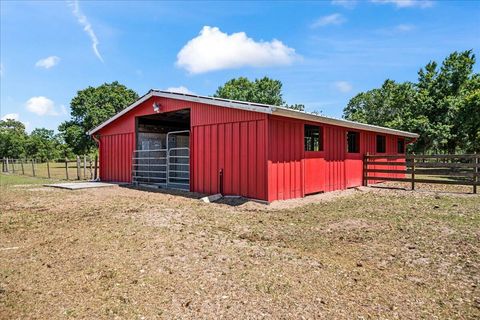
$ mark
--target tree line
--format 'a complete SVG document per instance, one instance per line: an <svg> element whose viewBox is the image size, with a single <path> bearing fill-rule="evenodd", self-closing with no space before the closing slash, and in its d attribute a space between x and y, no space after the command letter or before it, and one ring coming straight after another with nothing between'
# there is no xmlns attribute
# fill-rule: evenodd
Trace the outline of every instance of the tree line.
<svg viewBox="0 0 480 320"><path fill-rule="evenodd" d="M387 79L381 87L360 93L353 97L343 111L343 117L350 120L418 133L420 137L411 147L414 151L430 153L480 152L480 75L473 72L476 59L471 49L463 52L454 52L444 59L440 65L433 60L419 70L417 82L399 82ZM137 100L139 96L135 91L117 82L112 82L78 91L70 104L70 120L61 123L58 128L58 133L44 128L35 129L29 134L25 131L25 127L21 122L9 119L0 121L0 157L48 159L52 160L82 154L93 154L97 152L97 145L86 133ZM213 96L221 98L282 106L305 112L305 107L301 104L288 104L283 98L281 81L265 77L251 81L243 76L228 81L217 89Z"/></svg>
<svg viewBox="0 0 480 320"><path fill-rule="evenodd" d="M381 87L357 94L350 101L344 110L344 117L350 120L383 126L417 133L421 136L413 146L414 151L425 153L465 153L480 152L480 74L473 72L476 59L471 49L463 52L454 52L444 59L440 66L435 60L430 62L418 71L418 80L414 82L405 82L399 83L389 79L385 81Z"/></svg>

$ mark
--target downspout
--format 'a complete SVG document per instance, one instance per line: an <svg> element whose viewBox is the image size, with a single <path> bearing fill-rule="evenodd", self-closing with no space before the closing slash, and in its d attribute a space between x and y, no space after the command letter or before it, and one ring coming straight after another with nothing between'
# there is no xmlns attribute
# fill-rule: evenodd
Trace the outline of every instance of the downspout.
<svg viewBox="0 0 480 320"><path fill-rule="evenodd" d="M100 181L100 178L98 174L97 176L97 168L98 170L97 161L97 156L95 156L94 173L94 181ZM100 141L97 137L97 136L92 134L91 136L93 140L94 140L98 147L98 155L100 152Z"/></svg>

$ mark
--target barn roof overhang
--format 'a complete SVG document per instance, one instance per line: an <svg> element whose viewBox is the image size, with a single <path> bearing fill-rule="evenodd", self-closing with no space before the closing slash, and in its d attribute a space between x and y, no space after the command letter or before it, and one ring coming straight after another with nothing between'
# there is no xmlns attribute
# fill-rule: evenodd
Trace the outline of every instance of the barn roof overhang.
<svg viewBox="0 0 480 320"><path fill-rule="evenodd" d="M395 135L412 138L418 138L419 134L389 128L340 119L294 110L289 108L263 104L240 101L211 97L171 92L159 90L151 90L135 102L98 126L87 133L91 136L104 127L122 116L152 97L160 97L200 103L235 109L271 114L285 117L340 126L353 129L371 131L375 132Z"/></svg>

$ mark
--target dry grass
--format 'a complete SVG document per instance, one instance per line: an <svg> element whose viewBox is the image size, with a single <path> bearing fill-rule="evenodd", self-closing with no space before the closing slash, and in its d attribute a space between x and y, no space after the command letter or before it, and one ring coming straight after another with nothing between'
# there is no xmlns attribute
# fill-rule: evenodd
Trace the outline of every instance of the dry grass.
<svg viewBox="0 0 480 320"><path fill-rule="evenodd" d="M8 168L9 172L12 173L29 177L48 178L48 171L50 171L50 178L60 180L77 180L78 174L80 174L80 180L86 180L93 179L94 165L90 168L90 164L88 161L84 169L83 157L79 165L80 170L77 172L77 165L75 161L70 160L66 169L64 162L49 162L48 167L46 162L35 162L32 167L32 163L31 160L27 162L22 163L18 159L15 163L10 162ZM66 178L68 173L68 179Z"/></svg>
<svg viewBox="0 0 480 320"><path fill-rule="evenodd" d="M0 318L54 319L59 318L192 318L264 318L268 319L289 318L389 318L445 318L474 319L480 317L480 196L394 190L364 189L339 193L337 198L330 195L318 196L317 200L269 206L253 203L231 206L227 204L206 204L185 196L136 190L119 187L71 191L45 188L29 183L28 179L2 176L0 211Z"/></svg>

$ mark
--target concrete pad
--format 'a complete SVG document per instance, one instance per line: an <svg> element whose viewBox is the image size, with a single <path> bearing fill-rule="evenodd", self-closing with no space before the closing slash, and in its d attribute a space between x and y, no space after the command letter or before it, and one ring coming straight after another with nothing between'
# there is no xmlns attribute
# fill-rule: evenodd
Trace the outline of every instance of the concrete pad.
<svg viewBox="0 0 480 320"><path fill-rule="evenodd" d="M64 183L48 184L44 184L44 186L72 190L74 190L91 188L110 187L118 185L116 184L107 183L99 182L79 182L77 183Z"/></svg>

